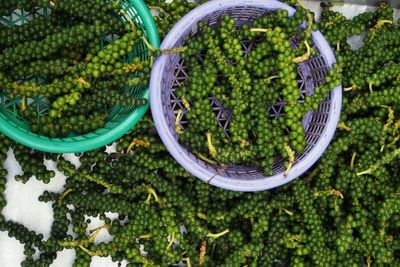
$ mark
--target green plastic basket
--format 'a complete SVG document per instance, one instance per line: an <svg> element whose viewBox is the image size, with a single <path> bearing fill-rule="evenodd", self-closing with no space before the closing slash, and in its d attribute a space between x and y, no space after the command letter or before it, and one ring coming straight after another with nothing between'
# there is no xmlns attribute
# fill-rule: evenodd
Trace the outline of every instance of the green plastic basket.
<svg viewBox="0 0 400 267"><path fill-rule="evenodd" d="M24 119L20 117L17 111L21 109L21 97L19 96L11 99L7 97L4 91L0 88L0 131L17 142L37 150L54 153L77 153L92 150L111 143L133 128L148 110L149 105L136 106L114 106L109 112L108 121L104 127L88 134L64 138L50 138L31 132L29 125ZM160 44L158 32L154 21L150 12L142 0L122 0L119 5L130 17L135 22L137 26L143 29L147 38L152 46L158 48ZM37 16L46 16L50 11L46 9L39 9L32 13L28 13L22 10L15 10L11 16L5 17L0 17L0 23L10 27L23 24ZM48 105L44 99L40 97L36 97L28 100L28 104L34 107L37 112L38 116L48 111ZM149 59L145 43L139 43L127 59L129 61L138 56L145 60ZM138 87L128 87L124 89L133 95L131 97L139 97L149 99L149 92L148 88ZM113 40L109 37L105 36L102 41L102 45L105 45ZM39 83L44 81L46 77L30 77ZM128 24L128 20L122 15L121 19Z"/></svg>

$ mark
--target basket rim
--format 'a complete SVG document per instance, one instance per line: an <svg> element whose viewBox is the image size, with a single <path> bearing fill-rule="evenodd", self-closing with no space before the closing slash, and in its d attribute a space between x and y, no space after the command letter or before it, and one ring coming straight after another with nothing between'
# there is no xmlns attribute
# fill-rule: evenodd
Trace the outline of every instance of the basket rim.
<svg viewBox="0 0 400 267"><path fill-rule="evenodd" d="M32 132L22 128L7 119L0 106L0 131L7 136L15 141L31 148L45 152L54 153L75 153L84 152L98 148L111 143L122 136L136 125L144 115L149 108L149 104L137 107L112 129L108 129L102 128L90 133L70 138L49 138L42 135L32 133ZM157 28L154 20L149 10L143 0L126 0L134 7L138 15L141 19L145 28L150 44L156 48L160 47L160 40ZM149 87L143 92L143 98L149 100Z"/></svg>
<svg viewBox="0 0 400 267"><path fill-rule="evenodd" d="M187 156L188 154L185 148L181 146L168 126L168 121L164 114L162 103L161 85L163 72L167 65L167 59L172 55L163 55L156 60L153 67L150 84L150 102L153 119L158 132L164 144L170 153L179 163L182 166L193 175L210 184L218 187L234 191L251 192L271 189L287 183L298 177L311 167L320 157L328 146L336 130L340 117L342 102L342 89L340 85L331 91L331 107L329 113L327 125L318 141L310 151L303 159L293 166L287 177L283 172L257 179L242 179L234 177L229 177L217 174L199 164L191 157ZM254 6L271 10L282 9L288 10L290 15L296 11L293 8L281 2L274 0L215 0L206 3L198 7L190 12L175 25L166 37L161 45L161 49L166 49L171 48L181 35L192 27L199 20L206 15L212 12L234 6L241 5ZM324 58L330 67L336 62L332 49L319 31L314 31L312 34L314 41L323 53Z"/></svg>

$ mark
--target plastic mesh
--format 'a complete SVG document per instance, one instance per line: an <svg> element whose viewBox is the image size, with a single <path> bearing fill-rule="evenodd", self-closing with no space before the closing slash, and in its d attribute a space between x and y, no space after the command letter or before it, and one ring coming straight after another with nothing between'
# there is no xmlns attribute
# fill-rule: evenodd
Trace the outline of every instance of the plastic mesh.
<svg viewBox="0 0 400 267"><path fill-rule="evenodd" d="M170 128L169 131L173 132L176 140L179 140L179 136L175 131L175 122L179 110L183 110L183 116L178 118L180 125L184 128L188 122L184 119L187 112L180 99L175 95L175 91L179 89L188 78L187 72L184 61L180 57L178 53L169 57L162 78L163 89L161 98L164 110L163 111L167 119ZM324 82L329 68L329 66L320 50L317 55L298 65L298 76L299 88L301 96L298 102L303 102L306 97L314 93L314 88ZM296 157L296 163L300 161L310 152L317 142L324 130L329 117L330 106L330 95L326 100L321 103L317 111L307 113L303 119L303 125L306 135L307 146L303 154ZM214 12L205 16L200 20L211 26L217 26L221 18L226 15L230 15L236 20L238 25L245 24L251 25L253 20L258 17L265 15L269 11L262 8L250 6L237 6L230 8ZM223 168L206 162L198 158L190 152L190 149L185 148L188 157L192 158L198 164L222 176L235 177L239 177L242 179L256 179L266 177L260 168L234 165ZM221 127L223 127L228 137L229 135L228 129L231 117L229 110L224 109L222 104L214 98L210 98L210 103L216 115L216 119ZM188 32L183 32L173 47L178 47L183 46L186 39L197 34L197 24L194 24ZM275 118L279 116L284 116L283 109L286 103L281 100L275 105L269 108L269 114L271 118ZM277 157L273 167L275 174L280 173L285 171L284 160ZM246 54L254 47L252 43L241 42ZM296 40L292 40L292 45L297 46Z"/></svg>
<svg viewBox="0 0 400 267"><path fill-rule="evenodd" d="M19 115L21 108L21 102L22 98L20 96L12 97L7 96L5 92L0 89L0 112L5 115L10 122L29 131L29 124ZM12 27L25 24L40 16L49 16L52 10L45 8L38 8L31 12L20 10L14 10L10 16L0 17L0 23L8 27ZM126 106L122 107L117 105L108 110L109 118L105 128L112 129L127 117L137 107L133 106ZM49 111L49 107L47 101L43 96L26 99L26 104L34 107L38 117L41 117ZM120 5L127 15L135 22L136 26L144 30L143 22L131 2L127 0L122 0ZM143 61L148 59L147 47L142 41L135 46L133 51L125 58L120 60L124 62L131 62L136 57L140 57ZM127 96L134 98L143 96L148 87L142 86L135 86L131 87L127 87L123 89ZM119 36L111 34L100 37L99 45L103 47L113 42L113 40ZM46 77L40 76L27 76L21 77L21 81L34 81L39 84L46 83ZM129 23L127 18L121 13L119 15L122 21ZM95 135L102 134L98 130ZM136 73L130 76L135 77Z"/></svg>

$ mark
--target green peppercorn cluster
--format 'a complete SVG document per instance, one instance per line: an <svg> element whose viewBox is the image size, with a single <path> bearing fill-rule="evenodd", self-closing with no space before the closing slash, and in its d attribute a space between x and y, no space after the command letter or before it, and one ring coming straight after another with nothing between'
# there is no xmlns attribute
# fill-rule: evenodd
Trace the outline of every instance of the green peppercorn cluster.
<svg viewBox="0 0 400 267"><path fill-rule="evenodd" d="M154 18L157 25L157 28L161 37L165 37L171 28L185 15L191 10L196 7L200 4L204 2L203 0L199 1L177 0L169 1L151 0L147 0L143 2L145 2L150 10L157 14Z"/></svg>
<svg viewBox="0 0 400 267"><path fill-rule="evenodd" d="M145 99L141 99L126 88L146 88L148 81L151 63L142 59L142 55L133 55L134 50L142 41L144 34L133 19L127 18L128 14L119 7L119 1L109 1L105 3L99 0L79 1L66 1L34 0L30 1L9 1L4 8L8 10L12 8L27 11L29 6L34 6L34 10L47 9L47 15L36 15L24 25L8 25L0 30L0 85L9 99L19 99L20 103L15 112L27 121L32 131L53 138L88 133L104 127L109 119L109 114L113 107L130 107L146 104ZM82 128L84 120L92 122L87 126ZM108 92L110 83L114 89ZM82 105L91 103L87 109ZM125 20L125 25L121 17Z"/></svg>
<svg viewBox="0 0 400 267"><path fill-rule="evenodd" d="M317 86L314 95L305 97L305 101L299 101L301 97L298 80L298 64L309 59L316 51L311 48L312 42L311 38L312 20L305 30L301 26L305 20L313 16L301 7L297 7L297 12L290 18L286 10L278 10L255 20L252 25L238 25L232 16L223 16L217 29L200 22L198 26L199 33L185 42L186 50L181 54L189 77L175 93L181 98L185 108L178 116L182 116L176 120L187 120L188 124L183 130L177 124L177 132L180 136L180 142L191 149L193 153L209 163L220 164L238 164L261 167L266 175L273 175L273 166L277 155L286 158L295 152L300 155L307 145L302 120L305 113L317 109L319 105L328 95L331 90L341 83L340 68L335 65L326 78L326 83ZM216 119L218 115L214 111L211 103L216 101L230 112L229 127L222 128ZM279 119L271 118L268 112L270 107L284 101L284 117ZM293 39L297 39L298 47L293 49ZM248 45L253 47L249 52Z"/></svg>

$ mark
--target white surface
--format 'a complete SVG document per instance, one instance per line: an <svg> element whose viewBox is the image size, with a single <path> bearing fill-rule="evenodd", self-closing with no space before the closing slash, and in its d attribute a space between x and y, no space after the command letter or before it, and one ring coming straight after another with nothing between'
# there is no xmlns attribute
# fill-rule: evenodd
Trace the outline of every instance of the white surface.
<svg viewBox="0 0 400 267"><path fill-rule="evenodd" d="M22 172L20 167L13 157L12 153L9 153L9 157L5 163L5 166L9 173L7 177L8 181L6 188L7 205L3 211L3 215L7 218L23 224L30 229L41 233L46 237L48 237L53 216L51 205L39 202L37 197L46 190L54 192L61 192L65 181L65 177L57 171L57 175L48 186L33 179L25 185L14 180L14 175ZM17 241L8 237L7 233L0 232L0 267L18 267L24 258L23 251L23 246ZM72 250L65 250L59 253L52 267L66 267L71 266L76 253ZM348 18L362 12L374 9L371 7L365 7L358 5L347 4L343 6L335 7L335 10L342 11ZM94 257L91 266L96 267L108 267L119 266L112 262L110 258L104 258ZM307 1L308 7L317 14L319 14L319 3ZM97 240L105 240L110 237L103 231ZM400 13L397 9L395 17L400 18ZM48 162L49 167L54 166Z"/></svg>
<svg viewBox="0 0 400 267"><path fill-rule="evenodd" d="M7 204L2 213L7 220L11 220L23 224L31 230L43 234L45 239L49 238L51 226L53 219L53 212L51 207L51 203L43 203L38 201L38 197L45 191L62 193L66 177L55 168L55 163L51 161L45 161L47 168L56 171L56 177L53 178L50 183L46 185L38 181L33 177L25 184L15 181L14 176L22 173L21 168L15 159L13 153L9 151L7 160L5 162L4 167L8 170L6 190L5 192ZM23 246L14 238L9 238L7 232L0 232L0 267L19 267L21 262L25 257L23 254ZM74 250L70 249L58 253L58 257L51 266L56 267L65 267L72 266L75 256ZM106 258L94 257L90 266L97 267L116 267L119 265L111 261L111 258ZM105 229L101 231L96 239L96 243L101 242L106 242L112 238ZM91 217L90 218L92 222L89 225L88 229L92 229L104 224L100 219ZM113 219L117 217L117 214L105 213L109 218ZM73 155L68 155L67 158L72 159ZM122 266L127 265L124 262Z"/></svg>

